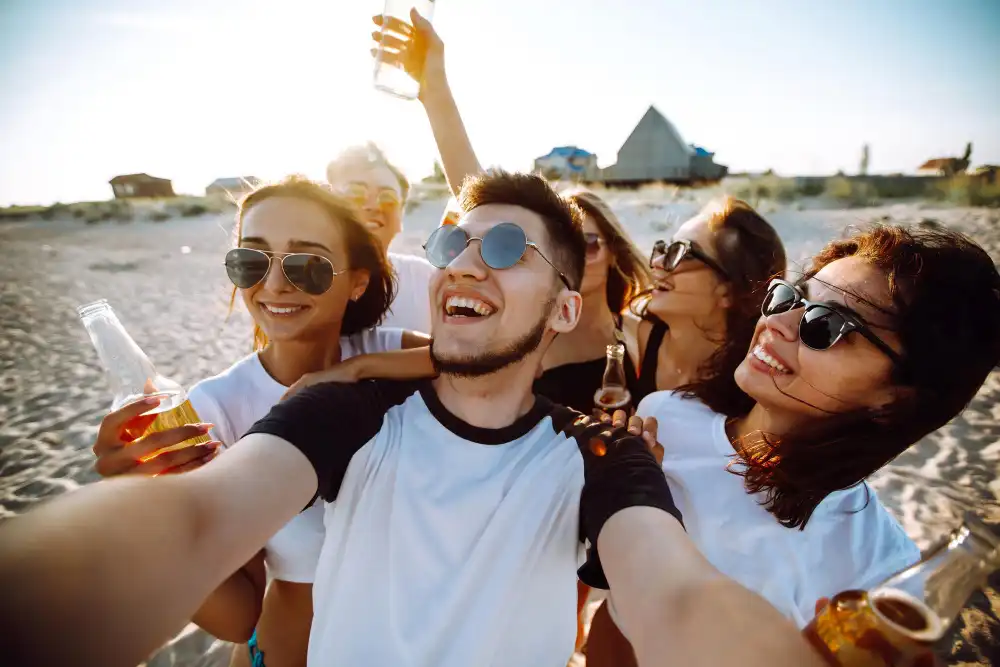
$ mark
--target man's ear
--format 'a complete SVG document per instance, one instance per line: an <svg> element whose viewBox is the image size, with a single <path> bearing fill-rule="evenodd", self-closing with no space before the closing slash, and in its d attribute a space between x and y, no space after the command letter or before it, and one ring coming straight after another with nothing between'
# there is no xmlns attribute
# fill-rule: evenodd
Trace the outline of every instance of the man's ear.
<svg viewBox="0 0 1000 667"><path fill-rule="evenodd" d="M567 333L572 331L578 324L582 311L582 296L577 292L565 289L557 296L555 307L549 321L549 328L556 333Z"/></svg>

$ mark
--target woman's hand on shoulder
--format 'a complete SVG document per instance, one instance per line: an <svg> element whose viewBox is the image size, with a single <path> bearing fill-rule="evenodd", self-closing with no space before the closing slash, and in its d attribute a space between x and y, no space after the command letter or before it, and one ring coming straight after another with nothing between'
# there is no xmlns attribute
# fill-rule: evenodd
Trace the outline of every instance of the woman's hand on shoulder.
<svg viewBox="0 0 1000 667"><path fill-rule="evenodd" d="M103 478L127 474L136 474L153 476L183 472L199 467L213 458L220 450L221 443L216 440L161 454L149 460L150 455L161 449L182 443L186 440L206 434L212 428L213 424L190 424L153 433L141 438L133 434L140 434L156 419L156 414L144 414L158 405L161 399L150 397L127 405L106 415L102 420L93 449L96 458L95 469Z"/></svg>
<svg viewBox="0 0 1000 667"><path fill-rule="evenodd" d="M354 360L360 357L354 357L344 360L325 370L305 374L289 388L282 397L282 402L306 388L318 384L332 382L353 383L363 379L360 374L361 366Z"/></svg>

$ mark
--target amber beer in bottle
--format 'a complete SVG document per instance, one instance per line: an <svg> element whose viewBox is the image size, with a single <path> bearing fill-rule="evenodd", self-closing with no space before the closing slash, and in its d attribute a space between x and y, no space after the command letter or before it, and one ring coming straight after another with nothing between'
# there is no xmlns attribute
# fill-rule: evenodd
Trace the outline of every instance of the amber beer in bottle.
<svg viewBox="0 0 1000 667"><path fill-rule="evenodd" d="M125 430L134 441L153 433L184 425L201 423L184 390L178 383L158 373L146 355L127 332L106 300L100 300L77 308L78 313L99 356L114 395L111 407L112 412L138 400L153 396L161 397L161 402L142 416L130 421ZM143 458L149 460L163 453L211 441L209 435L201 435L162 449Z"/></svg>
<svg viewBox="0 0 1000 667"><path fill-rule="evenodd" d="M631 402L631 394L627 387L624 366L625 346L619 342L606 346L606 366L602 381L602 386L595 392L594 399L595 407L603 411L628 410Z"/></svg>
<svg viewBox="0 0 1000 667"><path fill-rule="evenodd" d="M805 637L822 655L830 665L838 667L934 667L933 644L942 637L971 595L986 582L988 575L1000 566L1000 539L974 515L969 514L962 525L924 555L920 562L896 574L869 591L845 591L833 597L803 631Z"/></svg>

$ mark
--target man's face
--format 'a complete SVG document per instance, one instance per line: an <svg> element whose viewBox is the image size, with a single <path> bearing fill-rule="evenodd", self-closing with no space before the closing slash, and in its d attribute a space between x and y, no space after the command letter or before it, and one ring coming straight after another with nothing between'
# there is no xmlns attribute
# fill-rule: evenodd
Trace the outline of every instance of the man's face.
<svg viewBox="0 0 1000 667"><path fill-rule="evenodd" d="M571 331L579 317L581 298L578 293L566 289L555 270L532 248L527 248L521 260L511 268L498 270L488 267L482 259L479 240L473 240L447 267L436 272L430 286L433 340L432 357L438 370L443 373L472 376L488 374L527 358L533 358L537 366L554 333ZM482 238L496 225L503 222L514 223L523 229L529 241L537 244L546 257L552 257L543 220L532 211L513 205L492 204L481 206L468 213L459 224L472 238Z"/></svg>
<svg viewBox="0 0 1000 667"><path fill-rule="evenodd" d="M334 191L349 199L361 213L362 219L387 250L393 238L401 231L402 211L402 189L396 176L386 165L379 163L361 163L356 165L342 165L331 168L328 174L328 179Z"/></svg>

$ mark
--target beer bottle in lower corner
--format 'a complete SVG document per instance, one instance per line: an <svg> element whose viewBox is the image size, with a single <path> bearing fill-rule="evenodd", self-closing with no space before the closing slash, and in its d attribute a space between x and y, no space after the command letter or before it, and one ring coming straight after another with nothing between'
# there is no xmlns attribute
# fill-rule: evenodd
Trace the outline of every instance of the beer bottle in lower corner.
<svg viewBox="0 0 1000 667"><path fill-rule="evenodd" d="M628 410L631 402L631 395L626 383L624 363L625 346L621 343L606 345L606 366L602 380L602 385L594 394L594 404L597 409L610 412L617 410Z"/></svg>
<svg viewBox="0 0 1000 667"><path fill-rule="evenodd" d="M128 333L107 301L103 299L77 307L78 313L99 356L114 395L111 410L117 410L132 402L152 396L161 397L161 403L140 417L132 420L126 427L126 433L135 441L149 434L188 424L200 423L200 419L187 397L187 393L178 383L158 373L149 359ZM201 435L157 451L143 458L144 462L165 452L180 449L210 441L209 435Z"/></svg>
<svg viewBox="0 0 1000 667"><path fill-rule="evenodd" d="M822 655L830 665L837 667L934 667L933 644L940 639L959 614L969 597L986 583L987 577L1000 566L1000 538L977 517L969 513L960 527L924 554L918 563L892 576L871 590L842 592L832 598L803 631L804 636Z"/></svg>

